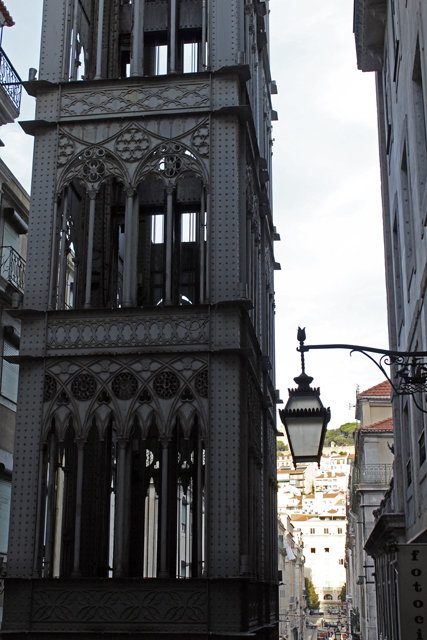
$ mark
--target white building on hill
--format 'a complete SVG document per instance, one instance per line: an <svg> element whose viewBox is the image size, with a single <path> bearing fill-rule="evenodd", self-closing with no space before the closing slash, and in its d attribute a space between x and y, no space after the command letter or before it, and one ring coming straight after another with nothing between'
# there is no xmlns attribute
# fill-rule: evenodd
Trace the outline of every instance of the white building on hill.
<svg viewBox="0 0 427 640"><path fill-rule="evenodd" d="M292 514L291 520L295 528L295 534L302 543L304 548L305 564L305 576L312 582L320 600L322 609L332 603L339 603L338 597L346 580L345 563L346 515L340 511L334 509L318 515Z"/></svg>

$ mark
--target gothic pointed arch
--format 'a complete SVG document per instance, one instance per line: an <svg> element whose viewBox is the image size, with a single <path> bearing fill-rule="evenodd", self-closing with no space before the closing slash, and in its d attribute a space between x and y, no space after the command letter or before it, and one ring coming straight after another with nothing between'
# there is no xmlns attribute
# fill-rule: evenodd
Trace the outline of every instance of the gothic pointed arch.
<svg viewBox="0 0 427 640"><path fill-rule="evenodd" d="M169 140L160 143L141 161L135 173L134 182L137 185L143 178L149 174L154 174L163 180L166 185L175 185L177 181L187 173L193 174L202 180L204 185L208 183L208 174L205 165L195 152L195 151L183 142L175 140Z"/></svg>
<svg viewBox="0 0 427 640"><path fill-rule="evenodd" d="M101 145L91 145L76 153L66 164L59 174L57 185L57 194L59 195L65 187L69 185L75 180L79 181L89 191L99 191L100 187L107 181L114 177L126 187L130 186L131 181L129 173L124 163L115 153Z"/></svg>
<svg viewBox="0 0 427 640"><path fill-rule="evenodd" d="M71 419L73 422L73 426L77 429L77 433L81 433L82 429L77 405L66 387L62 385L58 388L58 384L54 378L50 375L46 373L45 380L45 400L48 404L45 412L44 427L42 433L42 439L46 439L49 431L52 418L55 419L57 436L60 441L64 440L66 431ZM48 380L48 386L50 391L46 393L46 380Z"/></svg>
<svg viewBox="0 0 427 640"><path fill-rule="evenodd" d="M141 405L134 407L133 419L129 420L130 432L134 427L135 421L143 439L147 438L150 430L154 424L161 433L162 431L161 426L163 422L158 411L153 407L145 405Z"/></svg>
<svg viewBox="0 0 427 640"><path fill-rule="evenodd" d="M103 404L94 404L89 411L88 411L83 430L86 438L95 423L100 439L103 440L107 437L107 431L111 421L115 419L116 412L113 407Z"/></svg>

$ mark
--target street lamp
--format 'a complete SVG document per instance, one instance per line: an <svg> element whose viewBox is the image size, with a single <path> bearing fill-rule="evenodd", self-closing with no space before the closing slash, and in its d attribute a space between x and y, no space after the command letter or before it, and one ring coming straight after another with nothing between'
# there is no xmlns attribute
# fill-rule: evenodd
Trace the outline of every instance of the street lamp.
<svg viewBox="0 0 427 640"><path fill-rule="evenodd" d="M305 329L298 328L298 339L300 343L302 373L294 379L298 386L296 389L289 389L289 399L284 409L279 411L281 420L285 428L294 464L306 462L320 462L327 425L331 418L330 409L325 408L320 399L320 389L311 387L312 378L305 373L304 352L301 348L305 339Z"/></svg>

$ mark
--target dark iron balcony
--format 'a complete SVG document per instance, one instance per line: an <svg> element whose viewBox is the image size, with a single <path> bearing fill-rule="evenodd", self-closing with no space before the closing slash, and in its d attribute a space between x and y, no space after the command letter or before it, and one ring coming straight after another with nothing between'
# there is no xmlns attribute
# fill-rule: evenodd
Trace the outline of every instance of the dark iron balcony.
<svg viewBox="0 0 427 640"><path fill-rule="evenodd" d="M23 293L24 289L25 279L26 262L17 251L10 246L0 246L1 264L1 276L17 290Z"/></svg>
<svg viewBox="0 0 427 640"><path fill-rule="evenodd" d="M0 83L6 95L13 105L12 112L7 114L13 119L7 122L13 121L14 117L18 117L21 103L22 87L21 80L9 59L2 48L0 46ZM0 103L5 101L0 99ZM6 110L9 112L12 110L8 109ZM0 107L5 106L0 104Z"/></svg>

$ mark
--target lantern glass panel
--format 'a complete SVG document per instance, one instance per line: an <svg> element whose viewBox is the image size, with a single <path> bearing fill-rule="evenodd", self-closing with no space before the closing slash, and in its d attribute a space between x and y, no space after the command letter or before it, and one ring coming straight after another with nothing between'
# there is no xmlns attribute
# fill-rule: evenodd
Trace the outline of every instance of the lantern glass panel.
<svg viewBox="0 0 427 640"><path fill-rule="evenodd" d="M308 417L304 421L300 418L286 418L286 424L293 451L295 457L302 457L306 456L310 457L318 455L324 420L324 416L318 417Z"/></svg>

